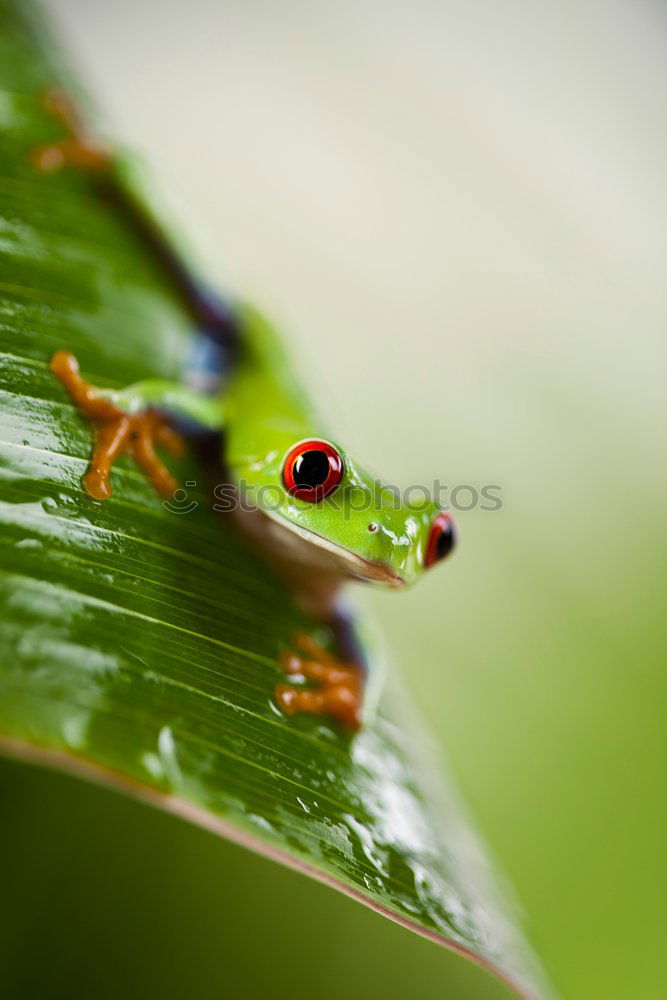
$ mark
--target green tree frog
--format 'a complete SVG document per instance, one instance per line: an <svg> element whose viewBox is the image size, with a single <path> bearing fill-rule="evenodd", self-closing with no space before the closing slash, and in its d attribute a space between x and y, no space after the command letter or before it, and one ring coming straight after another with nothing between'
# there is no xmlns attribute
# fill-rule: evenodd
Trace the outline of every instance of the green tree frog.
<svg viewBox="0 0 667 1000"><path fill-rule="evenodd" d="M51 92L46 101L65 129L62 141L36 150L33 161L42 171L70 165L94 172L107 195L113 198L152 249L192 315L197 329L220 347L226 371L218 391L204 392L184 383L153 379L113 391L96 388L81 377L76 359L65 350L55 353L50 367L95 429L95 445L83 485L92 498L102 501L111 496L110 469L121 452L130 453L161 495L169 498L179 486L156 453L157 446L176 453L183 442L172 421L175 415L221 435L226 480L256 503L235 504L232 514L248 543L288 585L306 612L332 629L336 652L331 653L306 634L295 637L296 652L286 653L280 661L291 682L278 684L274 693L276 705L289 716L299 712L327 715L353 730L361 725L367 663L353 621L342 609L339 592L345 580L354 579L399 588L413 583L424 571L448 556L455 544L455 528L450 515L431 502L409 510L392 491L384 488L335 440L324 433L302 387L297 384L273 327L255 310L246 306L230 306L211 295L192 273L125 178L121 164L104 149L89 139L74 106L62 92Z"/></svg>

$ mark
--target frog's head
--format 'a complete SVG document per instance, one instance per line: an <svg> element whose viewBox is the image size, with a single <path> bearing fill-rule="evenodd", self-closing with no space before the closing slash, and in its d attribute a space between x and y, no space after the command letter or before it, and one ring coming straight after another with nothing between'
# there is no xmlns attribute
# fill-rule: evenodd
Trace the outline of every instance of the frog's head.
<svg viewBox="0 0 667 1000"><path fill-rule="evenodd" d="M450 554L456 541L453 519L430 500L413 505L404 503L393 489L383 486L360 467L337 444L318 438L298 441L285 448L274 449L263 458L246 466L244 478L257 490L257 504L268 515L318 550L318 555L339 572L360 579L398 587L412 584L425 571Z"/></svg>

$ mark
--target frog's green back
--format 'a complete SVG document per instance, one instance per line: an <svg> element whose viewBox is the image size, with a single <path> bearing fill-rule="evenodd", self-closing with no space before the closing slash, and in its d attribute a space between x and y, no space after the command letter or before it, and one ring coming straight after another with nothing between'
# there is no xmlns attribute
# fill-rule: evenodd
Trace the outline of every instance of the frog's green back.
<svg viewBox="0 0 667 1000"><path fill-rule="evenodd" d="M321 425L307 396L293 374L287 353L271 324L256 309L244 305L241 309L242 340L238 366L225 389L225 407L227 416L226 461L232 469L247 466L249 462L264 460L277 451L281 455L297 441L312 436L321 436Z"/></svg>

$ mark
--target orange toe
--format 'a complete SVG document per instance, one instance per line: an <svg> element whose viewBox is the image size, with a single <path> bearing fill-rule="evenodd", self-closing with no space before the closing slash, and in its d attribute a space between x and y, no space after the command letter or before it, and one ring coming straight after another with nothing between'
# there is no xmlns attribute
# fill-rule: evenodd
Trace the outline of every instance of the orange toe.
<svg viewBox="0 0 667 1000"><path fill-rule="evenodd" d="M286 715L292 716L298 713L318 714L330 717L347 728L357 730L362 724L364 677L363 671L355 664L341 662L308 637L300 635L294 639L301 649L308 653L307 657L287 651L281 654L280 661L285 673L293 675L298 674L314 683L314 687L297 687L282 683L276 686L274 693L277 704Z"/></svg>

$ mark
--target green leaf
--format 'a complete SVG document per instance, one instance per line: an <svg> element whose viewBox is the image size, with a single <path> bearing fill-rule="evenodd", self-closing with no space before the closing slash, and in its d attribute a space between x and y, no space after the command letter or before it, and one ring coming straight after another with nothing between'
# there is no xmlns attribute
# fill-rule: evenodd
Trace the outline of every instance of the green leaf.
<svg viewBox="0 0 667 1000"><path fill-rule="evenodd" d="M107 783L326 882L380 912L486 966L526 996L547 995L539 976L501 907L450 788L441 807L413 750L419 727L408 738L383 701L374 722L355 738L313 717L286 719L272 705L272 691L281 674L277 659L296 629L312 628L281 588L210 510L202 469L192 457L176 469L197 509L181 515L168 511L135 468L122 460L112 476L113 498L102 505L91 500L79 486L91 447L91 431L48 370L48 359L59 347L74 351L91 381L116 386L149 375L178 375L191 336L186 319L138 239L97 195L93 179L72 170L44 177L30 165L33 148L61 135L39 97L64 76L53 60L53 46L20 5L0 0L0 200L0 395L0 604L0 742L4 752Z"/></svg>

